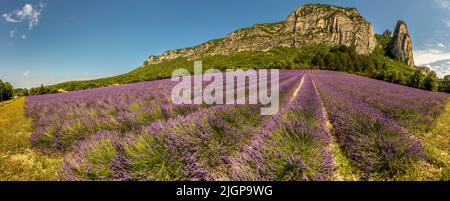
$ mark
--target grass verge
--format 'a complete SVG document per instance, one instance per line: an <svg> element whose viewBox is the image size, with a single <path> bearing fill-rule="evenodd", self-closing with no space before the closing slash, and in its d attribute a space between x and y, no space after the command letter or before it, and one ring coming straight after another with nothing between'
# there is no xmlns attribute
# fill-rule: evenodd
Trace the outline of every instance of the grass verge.
<svg viewBox="0 0 450 201"><path fill-rule="evenodd" d="M49 156L31 149L29 141L29 137L31 133L31 120L24 115L24 106L25 98L20 98L0 105L0 181L31 181L54 180L58 180L57 170L60 166L61 161L58 156Z"/></svg>
<svg viewBox="0 0 450 201"><path fill-rule="evenodd" d="M444 114L443 112L434 123L429 131L423 134L418 136L422 143L424 147L426 153L428 165L422 165L423 172L428 174L424 174L423 176L425 180L439 180L450 181L450 115L450 103L448 103L445 109ZM429 165L434 166L429 168Z"/></svg>

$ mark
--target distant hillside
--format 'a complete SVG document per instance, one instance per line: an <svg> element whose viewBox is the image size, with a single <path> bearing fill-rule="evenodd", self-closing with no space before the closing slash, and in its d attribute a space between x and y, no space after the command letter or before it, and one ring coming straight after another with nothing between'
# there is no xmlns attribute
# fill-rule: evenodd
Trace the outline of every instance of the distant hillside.
<svg viewBox="0 0 450 201"><path fill-rule="evenodd" d="M407 27L404 22L399 21L394 33L388 31L381 35L376 35L373 31L372 25L362 17L356 9L317 4L308 4L292 12L285 21L271 24L260 24L247 28L243 28L229 34L225 38L213 40L193 47L169 51L159 56L150 56L143 65L128 73L111 77L86 81L71 81L51 86L32 89L31 94L55 93L59 91L72 91L118 84L122 84L166 78L170 77L173 70L180 68L193 69L193 60L203 60L204 68L216 68L220 69L233 68L308 68L344 71L409 86L437 91L441 88L441 81L436 76L434 72L414 67L412 61L412 45Z"/></svg>

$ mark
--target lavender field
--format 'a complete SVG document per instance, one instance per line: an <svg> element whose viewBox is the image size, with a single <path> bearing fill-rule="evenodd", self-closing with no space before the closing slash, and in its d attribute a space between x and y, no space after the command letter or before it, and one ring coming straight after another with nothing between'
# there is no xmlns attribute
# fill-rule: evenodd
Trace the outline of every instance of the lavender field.
<svg viewBox="0 0 450 201"><path fill-rule="evenodd" d="M276 116L260 116L260 105L174 105L171 101L170 91L176 83L169 80L162 80L93 89L67 93L27 97L25 104L25 113L32 121L32 134L30 140L33 149L46 154L59 156L63 159L57 175L60 180L116 180L120 181L135 180L239 180L289 181L334 180L450 180L448 148L437 149L425 134L432 132L436 121L444 112L450 97L446 94L425 91L338 72L304 70L282 70L280 74L280 110ZM448 141L450 133L443 133L444 139ZM257 82L250 80L249 86Z"/></svg>

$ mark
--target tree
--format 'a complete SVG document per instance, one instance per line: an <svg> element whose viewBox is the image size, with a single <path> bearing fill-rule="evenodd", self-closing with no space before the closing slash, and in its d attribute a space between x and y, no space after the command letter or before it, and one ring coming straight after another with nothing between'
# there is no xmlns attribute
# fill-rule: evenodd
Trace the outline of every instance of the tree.
<svg viewBox="0 0 450 201"><path fill-rule="evenodd" d="M429 90L433 91L437 91L439 88L439 84L438 79L435 73L436 72L431 71L426 77L424 81L423 88Z"/></svg>
<svg viewBox="0 0 450 201"><path fill-rule="evenodd" d="M448 75L444 77L442 81L441 87L441 91L450 92L450 75Z"/></svg>
<svg viewBox="0 0 450 201"><path fill-rule="evenodd" d="M0 81L0 102L4 100L3 93L3 92L5 89L4 90L4 85L1 79Z"/></svg>
<svg viewBox="0 0 450 201"><path fill-rule="evenodd" d="M325 67L325 63L323 58L324 58L325 55L322 53L318 53L312 60L312 64L316 67L322 68Z"/></svg>
<svg viewBox="0 0 450 201"><path fill-rule="evenodd" d="M417 69L414 73L414 74L411 75L409 80L409 84L408 85L416 88L420 88L422 87L423 79L423 75L421 71L422 70Z"/></svg>
<svg viewBox="0 0 450 201"><path fill-rule="evenodd" d="M14 89L12 85L11 84L7 82L2 82L4 81L0 80L0 102L6 100L8 100L12 98Z"/></svg>

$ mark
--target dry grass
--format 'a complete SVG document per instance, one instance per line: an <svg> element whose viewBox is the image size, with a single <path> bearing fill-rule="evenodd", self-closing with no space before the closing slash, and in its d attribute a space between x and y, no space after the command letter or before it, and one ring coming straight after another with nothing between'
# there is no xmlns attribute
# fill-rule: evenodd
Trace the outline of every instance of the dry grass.
<svg viewBox="0 0 450 201"><path fill-rule="evenodd" d="M450 181L450 102L446 107L444 112L435 122L430 132L426 133L419 137L423 144L430 164L430 166L424 166L424 171L434 175L433 180L443 180Z"/></svg>
<svg viewBox="0 0 450 201"><path fill-rule="evenodd" d="M53 180L57 180L58 178L56 173L62 160L57 156L50 156L43 154L31 149L29 141L29 137L31 133L31 120L24 116L24 104L25 98L19 98L0 105L0 180L5 181L12 181Z"/></svg>

